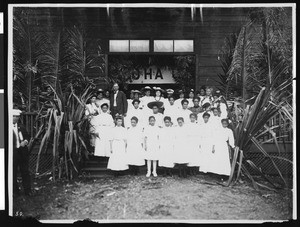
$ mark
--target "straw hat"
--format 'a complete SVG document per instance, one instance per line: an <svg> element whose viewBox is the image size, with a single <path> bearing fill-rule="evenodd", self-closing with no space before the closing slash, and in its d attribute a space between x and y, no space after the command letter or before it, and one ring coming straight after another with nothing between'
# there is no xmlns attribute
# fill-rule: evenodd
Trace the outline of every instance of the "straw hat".
<svg viewBox="0 0 300 227"><path fill-rule="evenodd" d="M157 101L154 101L150 102L146 105L151 109L153 109L153 106L158 106L156 107L161 108L163 106L163 102Z"/></svg>
<svg viewBox="0 0 300 227"><path fill-rule="evenodd" d="M164 90L159 87L154 87L152 88L156 91L159 91L164 92Z"/></svg>
<svg viewBox="0 0 300 227"><path fill-rule="evenodd" d="M137 93L141 94L142 93L138 90L132 90L132 93Z"/></svg>
<svg viewBox="0 0 300 227"><path fill-rule="evenodd" d="M148 86L145 87L141 89L145 91L147 90L150 90L151 92L152 88Z"/></svg>
<svg viewBox="0 0 300 227"><path fill-rule="evenodd" d="M173 94L174 92L174 90L172 89L168 89L165 91L169 94Z"/></svg>

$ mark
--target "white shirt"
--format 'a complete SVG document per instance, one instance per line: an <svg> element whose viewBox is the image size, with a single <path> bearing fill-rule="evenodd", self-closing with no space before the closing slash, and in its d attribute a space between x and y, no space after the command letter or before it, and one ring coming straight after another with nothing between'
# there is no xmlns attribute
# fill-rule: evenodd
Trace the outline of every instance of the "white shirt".
<svg viewBox="0 0 300 227"><path fill-rule="evenodd" d="M190 114L193 112L191 111L190 110L181 108L181 110L180 108L177 112L177 117L183 117L185 123L189 123L190 121Z"/></svg>
<svg viewBox="0 0 300 227"><path fill-rule="evenodd" d="M113 106L116 107L117 106L116 99L118 93L118 89L114 94L114 102Z"/></svg>
<svg viewBox="0 0 300 227"><path fill-rule="evenodd" d="M20 146L20 140L19 136L17 123L13 125L13 130L16 136L17 144L17 148L21 147Z"/></svg>

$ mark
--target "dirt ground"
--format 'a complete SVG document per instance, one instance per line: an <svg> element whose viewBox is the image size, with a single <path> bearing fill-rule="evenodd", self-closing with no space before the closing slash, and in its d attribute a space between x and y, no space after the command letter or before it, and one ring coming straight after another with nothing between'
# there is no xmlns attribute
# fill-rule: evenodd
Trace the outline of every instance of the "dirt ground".
<svg viewBox="0 0 300 227"><path fill-rule="evenodd" d="M31 216L39 220L62 219L82 220L88 218L92 220L105 219L105 220L120 219L166 219L175 221L180 219L189 220L281 220L292 219L292 195L290 190L285 190L280 192L266 191L256 191L246 182L238 184L232 187L225 187L219 184L220 180L208 175L199 175L186 178L168 177L146 178L144 175L134 176L127 175L116 178L111 177L98 179L88 179L82 178L72 182L58 182L54 183L49 180L35 180L35 194L31 197L21 196L14 198L14 215Z"/></svg>

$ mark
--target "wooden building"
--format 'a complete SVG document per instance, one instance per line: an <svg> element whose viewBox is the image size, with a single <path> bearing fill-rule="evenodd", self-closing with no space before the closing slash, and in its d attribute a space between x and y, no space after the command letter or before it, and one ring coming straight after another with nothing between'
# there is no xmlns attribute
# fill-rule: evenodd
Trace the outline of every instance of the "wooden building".
<svg viewBox="0 0 300 227"><path fill-rule="evenodd" d="M52 26L59 28L77 25L85 28L85 36L88 42L99 44L105 57L105 70L102 72L92 69L89 73L96 77L108 78L111 76L109 68L116 56L130 58L135 65L135 59L147 58L152 59L156 59L156 62L176 56L192 56L194 59L194 68L190 83L194 89L199 90L200 86L204 85L209 86L216 86L218 78L217 74L222 72L221 65L219 60L220 50L226 37L233 33L239 34L240 29L247 21L247 8L183 7L166 8L142 7L118 7L72 7L34 8L32 15L35 17L35 24L38 28L46 31ZM149 77L141 82L133 82L130 89L148 85L172 88L179 88L180 84L175 85L174 82L159 78L150 82ZM145 69L141 76L146 77L147 72L149 75L151 69ZM102 84L98 84L100 87L107 86L104 79ZM158 72L156 68L154 73L153 79ZM168 74L167 70L158 73Z"/></svg>

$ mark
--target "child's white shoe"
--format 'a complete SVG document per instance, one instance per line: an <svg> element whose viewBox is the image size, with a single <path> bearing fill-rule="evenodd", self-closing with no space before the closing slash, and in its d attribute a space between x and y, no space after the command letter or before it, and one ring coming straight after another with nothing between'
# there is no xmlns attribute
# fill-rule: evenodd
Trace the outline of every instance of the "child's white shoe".
<svg viewBox="0 0 300 227"><path fill-rule="evenodd" d="M147 172L146 177L150 177L151 173L152 172Z"/></svg>
<svg viewBox="0 0 300 227"><path fill-rule="evenodd" d="M155 172L153 172L153 176L156 177L157 177L157 173Z"/></svg>

